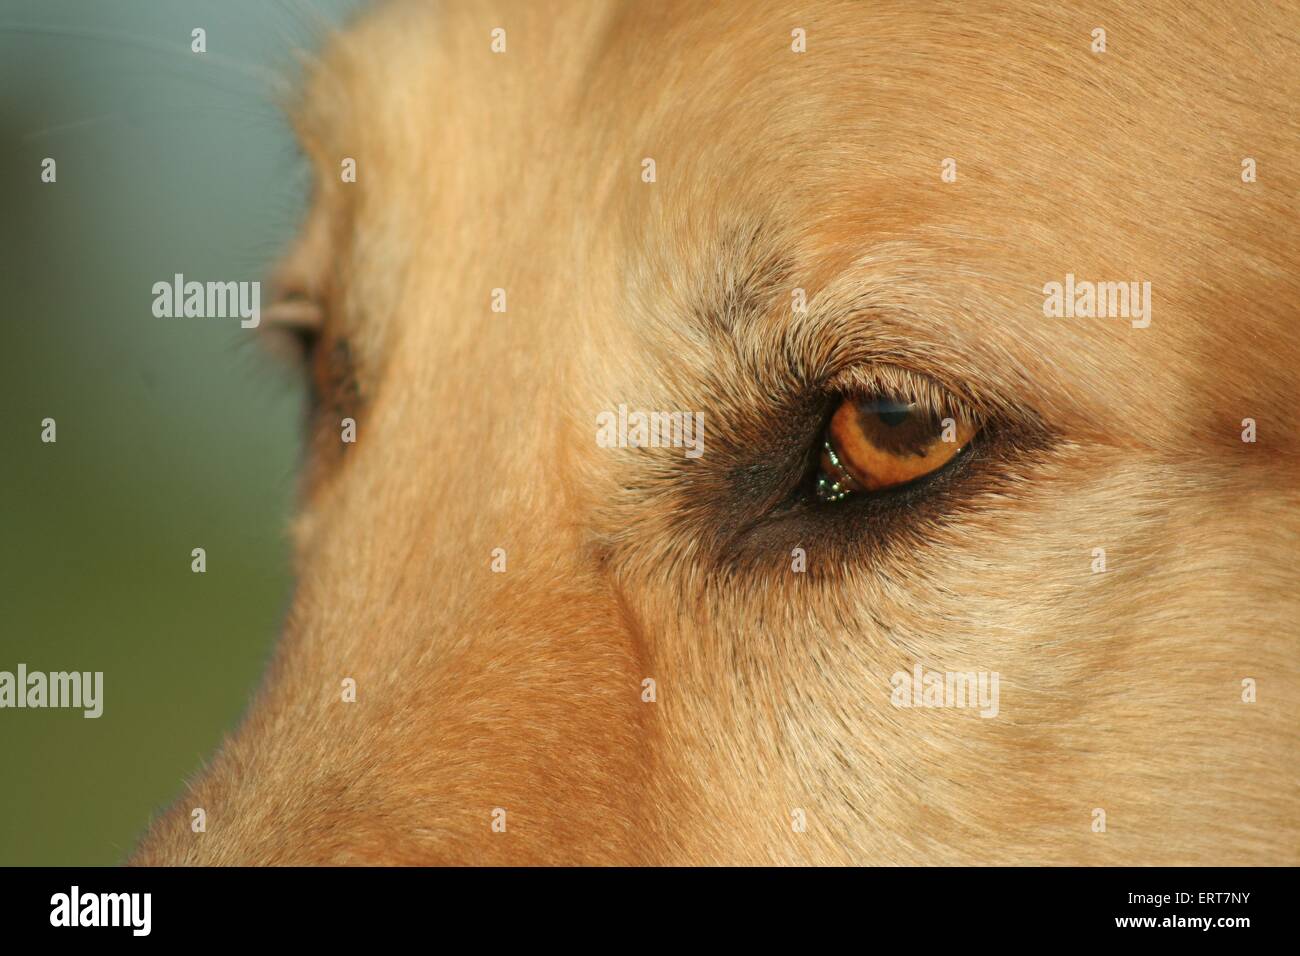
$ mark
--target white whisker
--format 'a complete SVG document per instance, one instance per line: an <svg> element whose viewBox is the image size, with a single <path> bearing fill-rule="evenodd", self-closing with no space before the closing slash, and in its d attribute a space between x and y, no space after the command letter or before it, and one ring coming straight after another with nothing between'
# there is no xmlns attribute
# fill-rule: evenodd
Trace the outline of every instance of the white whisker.
<svg viewBox="0 0 1300 956"><path fill-rule="evenodd" d="M179 57L194 58L187 48L180 48L157 39L135 36L130 34L60 27L45 27L0 23L0 33L43 35L124 44ZM279 90L285 88L286 82L283 76L271 68L250 64L217 53L204 53L201 61L225 68L234 73L272 86Z"/></svg>
<svg viewBox="0 0 1300 956"><path fill-rule="evenodd" d="M24 134L19 140L25 142L48 135L52 135L101 123L120 118L120 114L114 111L98 116L85 118L67 123L51 126Z"/></svg>

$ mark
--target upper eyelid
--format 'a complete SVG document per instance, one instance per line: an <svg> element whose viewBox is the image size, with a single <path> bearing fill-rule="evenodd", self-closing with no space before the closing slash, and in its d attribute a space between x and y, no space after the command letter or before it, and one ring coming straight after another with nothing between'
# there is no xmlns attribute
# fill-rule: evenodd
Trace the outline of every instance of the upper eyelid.
<svg viewBox="0 0 1300 956"><path fill-rule="evenodd" d="M916 403L927 412L935 415L961 413L979 423L989 417L975 403L929 375L888 363L867 363L851 366L840 371L827 382L826 388L829 392L845 395L874 393L889 398Z"/></svg>

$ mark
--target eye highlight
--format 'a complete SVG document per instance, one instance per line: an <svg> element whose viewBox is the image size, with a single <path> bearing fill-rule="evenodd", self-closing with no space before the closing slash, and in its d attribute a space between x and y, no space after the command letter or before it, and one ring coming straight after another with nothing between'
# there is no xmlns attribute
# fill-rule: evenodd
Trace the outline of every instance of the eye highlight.
<svg viewBox="0 0 1300 956"><path fill-rule="evenodd" d="M816 489L818 500L835 503L853 495L867 495L904 486L934 474L956 458L979 431L973 419L959 411L939 412L923 403L877 395L845 397L835 409L822 435Z"/></svg>

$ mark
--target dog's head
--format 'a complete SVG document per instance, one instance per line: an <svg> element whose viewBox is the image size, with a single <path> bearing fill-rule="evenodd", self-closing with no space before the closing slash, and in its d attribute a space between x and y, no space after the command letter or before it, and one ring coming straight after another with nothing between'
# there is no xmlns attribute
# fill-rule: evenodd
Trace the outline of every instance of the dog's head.
<svg viewBox="0 0 1300 956"><path fill-rule="evenodd" d="M1220 862L1295 859L1297 541L1300 253L1294 149L1300 49L1273 6L1194 14L1178 4L1111 5L1088 16L1027 4L760 4L387 4L339 37L313 72L299 122L318 185L301 241L282 269L280 319L306 328L317 396L298 541L299 586L267 684L243 726L144 843L142 862L743 862ZM207 833L190 832L194 807L207 809Z"/></svg>

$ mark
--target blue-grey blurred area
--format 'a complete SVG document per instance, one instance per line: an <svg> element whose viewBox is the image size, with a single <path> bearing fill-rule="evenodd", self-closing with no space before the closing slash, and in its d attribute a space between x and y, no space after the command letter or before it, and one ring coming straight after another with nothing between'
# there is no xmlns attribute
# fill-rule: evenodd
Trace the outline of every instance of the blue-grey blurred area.
<svg viewBox="0 0 1300 956"><path fill-rule="evenodd" d="M272 359L236 318L156 318L151 287L179 273L193 280L258 281L292 236L307 198L308 176L290 135L275 77L297 78L299 49L312 50L357 4L342 0L0 0L0 671L103 671L104 711L96 720L74 710L0 708L0 865L111 864L123 861L151 815L169 802L242 715L269 655L291 590L286 528L295 500L302 392L297 373ZM207 573L193 573L191 551L206 549ZM191 52L193 29L205 29L207 53ZM42 443L42 420L55 419L56 442ZM44 159L55 159L56 182L41 182Z"/></svg>

